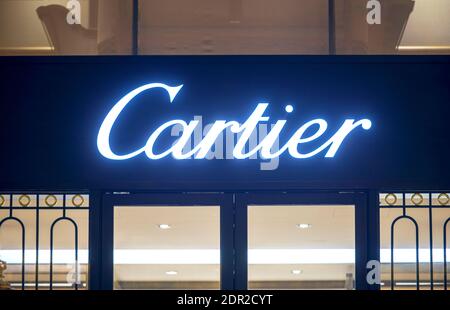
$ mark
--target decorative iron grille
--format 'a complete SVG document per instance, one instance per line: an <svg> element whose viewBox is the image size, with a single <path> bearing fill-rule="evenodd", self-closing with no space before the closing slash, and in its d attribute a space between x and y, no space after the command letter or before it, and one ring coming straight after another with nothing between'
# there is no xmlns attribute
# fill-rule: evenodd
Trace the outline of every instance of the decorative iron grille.
<svg viewBox="0 0 450 310"><path fill-rule="evenodd" d="M450 193L446 192L393 192L389 193L380 193L380 215L381 257L382 263L386 263L386 257L389 257L390 272L389 280L381 285L393 289L402 285L407 288L414 288L418 290L425 287L429 289L442 289L447 290L448 284L447 267L448 263L447 252L447 238L448 224L450 220ZM396 235L400 233L398 226L402 221L410 223L414 229L413 237L414 249L398 249L396 242ZM396 267L400 264L397 260L414 265L414 282L409 282L396 281ZM383 239L388 239L390 247L387 252L383 247ZM427 280L422 280L424 265L428 270ZM385 214L389 210L398 213L390 216ZM428 244L428 248L421 248L421 243ZM441 280L435 278L437 274L441 276ZM390 238L382 238L388 234ZM382 230L389 227L388 231ZM439 267L437 272L435 266Z"/></svg>
<svg viewBox="0 0 450 310"><path fill-rule="evenodd" d="M12 289L17 288L24 289L83 289L87 288L88 225L89 193L4 193L0 195L0 260L5 262L6 268L11 268L13 272L4 271L7 285ZM11 243L15 233L20 234L20 250L16 249ZM60 235L55 234L59 226L60 230L64 223L71 227L71 233L73 237L69 237L70 232L68 228ZM80 258L80 232L83 237L83 254ZM61 250L55 248L56 238L65 248ZM58 270L57 274L59 278L55 280L55 265ZM73 245L68 246L68 239L73 240ZM83 266L84 278L81 277L81 266ZM1 234L9 224L6 234ZM64 263L69 270L64 272ZM41 277L46 277L48 281L42 281ZM16 224L15 228L11 224Z"/></svg>

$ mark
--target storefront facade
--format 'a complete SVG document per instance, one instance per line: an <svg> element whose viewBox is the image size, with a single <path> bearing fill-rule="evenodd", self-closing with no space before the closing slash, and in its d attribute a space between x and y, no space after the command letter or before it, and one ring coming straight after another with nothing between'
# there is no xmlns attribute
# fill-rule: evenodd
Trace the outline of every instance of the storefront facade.
<svg viewBox="0 0 450 310"><path fill-rule="evenodd" d="M5 0L0 3L0 289L58 290L111 289L411 289L440 290L448 288L448 226L450 211L448 103L450 37L447 0L44 0Z"/></svg>
<svg viewBox="0 0 450 310"><path fill-rule="evenodd" d="M18 285L32 282L38 288L39 265L45 264L49 274L46 281L51 288L55 284L53 264L61 264L53 253L58 223L64 222L74 226L74 242L70 248L77 262L88 266L82 287L75 283L75 288L116 289L116 238L120 209L162 207L187 208L217 207L218 241L220 277L211 288L234 289L259 288L257 276L250 285L252 257L250 244L257 239L251 218L258 207L276 212L290 206L352 206L352 262L351 288L362 289L388 288L395 281L392 263L384 283L368 281L371 261L383 262L381 241L385 226L379 224L384 208L393 208L402 213L388 221L391 232L390 254L394 261L394 233L397 220L411 221L417 230L407 234L413 259L415 287L426 281L426 287L446 288L446 233L450 204L448 197L450 182L448 113L450 98L450 64L446 56L347 56L183 56L173 57L153 56L149 57L105 57L3 58L0 91L2 95L1 116L2 158L0 162L1 224L18 223L19 248L23 260L15 258ZM411 208L422 209L428 213L429 226L423 233L430 244L423 246ZM88 215L88 233L81 232L71 213L85 210ZM30 233L19 215L25 209L32 211L36 222ZM58 213L49 226L39 225L39 217L49 210ZM40 257L39 235L48 235L46 258ZM444 220L433 226L433 211ZM320 252L310 260L323 258L332 252ZM34 241L23 239L30 234L36 234ZM422 250L429 254L429 258L418 257ZM277 281L289 288L289 280ZM272 252L283 248L271 245ZM270 217L264 223L270 226Z"/></svg>

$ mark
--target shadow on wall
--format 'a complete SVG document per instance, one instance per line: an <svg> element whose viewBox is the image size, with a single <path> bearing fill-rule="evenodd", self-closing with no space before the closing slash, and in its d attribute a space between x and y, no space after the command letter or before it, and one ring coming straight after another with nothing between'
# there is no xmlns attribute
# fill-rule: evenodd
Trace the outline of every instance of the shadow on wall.
<svg viewBox="0 0 450 310"><path fill-rule="evenodd" d="M415 3L413 0L399 0L391 1L385 12L387 25L384 26L388 28L384 32L384 48L388 51L397 51L399 47L403 37L404 33L406 27L410 16L414 9Z"/></svg>
<svg viewBox="0 0 450 310"><path fill-rule="evenodd" d="M337 40L336 45L338 54L396 54L404 33L406 26L415 6L414 0L381 0L381 24L369 25L366 18L369 11L366 7L368 1L352 0L336 0L336 32Z"/></svg>

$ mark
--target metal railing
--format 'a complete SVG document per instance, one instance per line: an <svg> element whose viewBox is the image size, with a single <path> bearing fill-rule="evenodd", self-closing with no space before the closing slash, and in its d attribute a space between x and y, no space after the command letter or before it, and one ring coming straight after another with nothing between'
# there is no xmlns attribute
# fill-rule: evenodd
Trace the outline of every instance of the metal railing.
<svg viewBox="0 0 450 310"><path fill-rule="evenodd" d="M4 223L15 222L20 226L21 234L21 289L23 290L31 285L26 285L26 266L27 262L26 257L26 236L27 229L35 229L35 254L34 287L37 291L40 285L39 281L40 267L42 264L39 259L40 244L39 243L42 230L40 219L41 213L52 210L58 210L63 213L51 222L49 234L50 236L49 289L52 290L54 286L53 265L54 267L54 238L55 228L58 223L65 222L71 224L74 228L74 246L73 248L75 260L75 272L78 280L79 267L78 268L79 246L79 228L77 222L67 214L67 210L89 210L89 194L85 192L69 193L62 192L57 193L53 192L25 193L0 193L0 210L9 210L8 215L3 218L0 217L0 232ZM15 216L15 211L20 211L35 212L35 224L31 228L26 226L19 216ZM78 291L79 285L78 281L74 281L73 288Z"/></svg>
<svg viewBox="0 0 450 310"><path fill-rule="evenodd" d="M396 226L401 220L406 220L414 225L415 246L415 267L416 289L419 290L421 285L420 278L420 258L419 260L420 241L419 237L420 233L419 226L416 218L407 212L415 209L424 209L428 210L428 225L429 259L429 275L430 279L429 284L431 290L435 289L434 272L434 251L438 249L434 247L433 232L436 228L442 231L443 242L442 246L443 254L444 277L443 286L446 291L448 287L447 266L447 227L450 220L450 194L447 192L413 192L397 192L383 193L380 194L380 209L401 209L402 213L393 219L390 225L390 287L393 291L395 287L395 263L394 254L396 250L395 244ZM433 211L439 210L449 210L448 217L443 223L443 227L437 227L433 222Z"/></svg>

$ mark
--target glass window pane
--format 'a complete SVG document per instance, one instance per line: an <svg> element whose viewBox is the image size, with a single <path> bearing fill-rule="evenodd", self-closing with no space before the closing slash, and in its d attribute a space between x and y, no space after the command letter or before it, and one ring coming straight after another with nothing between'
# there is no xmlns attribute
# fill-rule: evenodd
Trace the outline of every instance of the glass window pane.
<svg viewBox="0 0 450 310"><path fill-rule="evenodd" d="M28 0L1 0L0 5L0 55L88 55L111 54L131 54L132 14L132 0L79 0L75 1L61 0L44 0L40 1Z"/></svg>
<svg viewBox="0 0 450 310"><path fill-rule="evenodd" d="M328 53L328 0L225 0L221 1L199 0L140 0L139 5L140 16L139 23L139 54L193 54L197 55L218 54L321 54Z"/></svg>
<svg viewBox="0 0 450 310"><path fill-rule="evenodd" d="M203 207L157 207L115 207L114 216L114 289L220 289L220 223L218 206Z"/></svg>
<svg viewBox="0 0 450 310"><path fill-rule="evenodd" d="M296 206L250 206L248 210L249 264L249 288L254 289L353 289L355 276L355 227L354 206L294 205Z"/></svg>

